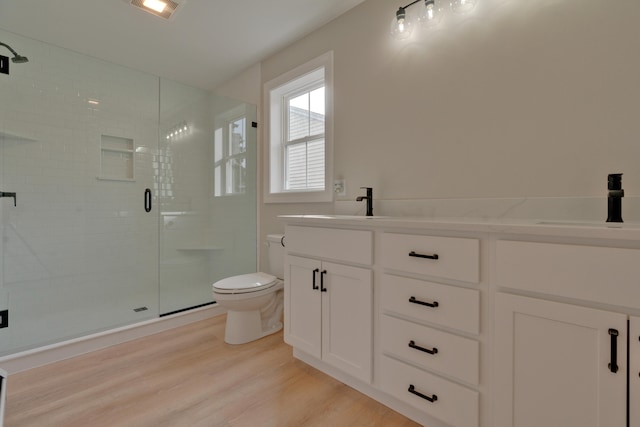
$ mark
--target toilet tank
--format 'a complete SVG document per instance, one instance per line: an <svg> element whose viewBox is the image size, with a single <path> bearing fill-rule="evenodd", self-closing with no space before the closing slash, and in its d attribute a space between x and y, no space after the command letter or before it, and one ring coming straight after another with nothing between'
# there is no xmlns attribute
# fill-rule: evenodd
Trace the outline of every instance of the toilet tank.
<svg viewBox="0 0 640 427"><path fill-rule="evenodd" d="M267 236L267 242L268 250L267 257L268 259L269 273L281 279L284 277L284 235L280 234L271 234Z"/></svg>

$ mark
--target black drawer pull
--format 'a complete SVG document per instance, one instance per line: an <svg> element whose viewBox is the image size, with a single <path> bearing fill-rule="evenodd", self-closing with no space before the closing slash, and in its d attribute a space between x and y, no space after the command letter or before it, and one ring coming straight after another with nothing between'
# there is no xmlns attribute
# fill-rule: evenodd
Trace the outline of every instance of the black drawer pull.
<svg viewBox="0 0 640 427"><path fill-rule="evenodd" d="M609 329L608 332L611 338L611 361L608 365L608 367L612 373L617 373L619 368L617 362L617 338L619 334L618 330L614 329Z"/></svg>
<svg viewBox="0 0 640 427"><path fill-rule="evenodd" d="M314 269L312 273L313 277L312 282L312 289L315 290L319 289L319 288L316 284L316 273L320 272L319 271L319 269L317 268L315 269Z"/></svg>
<svg viewBox="0 0 640 427"><path fill-rule="evenodd" d="M414 252L416 251L411 251L409 254L410 257L414 257L421 258L429 259L438 260L439 258L438 254L429 255L425 254L421 254Z"/></svg>
<svg viewBox="0 0 640 427"><path fill-rule="evenodd" d="M417 304L429 307L435 308L439 306L439 302L435 301L432 303L430 303L418 300L413 296L411 296L409 300L410 304L411 303Z"/></svg>
<svg viewBox="0 0 640 427"><path fill-rule="evenodd" d="M411 348L427 353L432 355L438 353L438 350L435 346L431 349L429 349L416 345L414 341L412 340L411 340L408 345Z"/></svg>
<svg viewBox="0 0 640 427"><path fill-rule="evenodd" d="M433 394L432 396L428 396L416 391L414 385L411 384L408 389L408 393L409 392L422 398L432 403L438 400L437 395Z"/></svg>

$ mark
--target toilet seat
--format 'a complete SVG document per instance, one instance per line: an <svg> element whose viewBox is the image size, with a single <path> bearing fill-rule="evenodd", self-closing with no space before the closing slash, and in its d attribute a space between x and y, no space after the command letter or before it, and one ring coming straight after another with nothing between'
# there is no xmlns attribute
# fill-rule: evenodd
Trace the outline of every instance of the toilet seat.
<svg viewBox="0 0 640 427"><path fill-rule="evenodd" d="M278 283L278 279L274 276L261 272L253 273L235 276L220 280L213 285L213 292L219 294L243 294L261 291L273 287Z"/></svg>

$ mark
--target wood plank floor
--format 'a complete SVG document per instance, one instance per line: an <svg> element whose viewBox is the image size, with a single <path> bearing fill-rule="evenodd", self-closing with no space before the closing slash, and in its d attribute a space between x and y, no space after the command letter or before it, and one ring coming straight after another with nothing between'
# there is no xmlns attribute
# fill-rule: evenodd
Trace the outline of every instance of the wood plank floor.
<svg viewBox="0 0 640 427"><path fill-rule="evenodd" d="M246 345L232 346L224 343L224 315L212 318L82 356L10 376L8 380L5 427L24 427L177 426L181 427L266 426L419 426L403 416L293 358L291 346L284 344L281 332Z"/></svg>

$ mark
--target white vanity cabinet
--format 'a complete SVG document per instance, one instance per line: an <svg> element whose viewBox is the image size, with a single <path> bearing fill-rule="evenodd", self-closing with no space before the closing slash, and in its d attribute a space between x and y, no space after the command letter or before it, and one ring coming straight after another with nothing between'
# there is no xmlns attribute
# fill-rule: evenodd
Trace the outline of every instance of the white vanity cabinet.
<svg viewBox="0 0 640 427"><path fill-rule="evenodd" d="M593 427L623 427L627 425L627 341L629 313L639 306L640 250L623 248L557 243L498 240L496 244L496 279L500 292L495 293L494 352L495 427L561 427L570 426ZM640 357L632 342L629 355L631 361ZM640 420L632 421L629 425L640 425Z"/></svg>
<svg viewBox="0 0 640 427"><path fill-rule="evenodd" d="M372 380L373 304L372 269L356 265L372 263L372 232L360 230L341 230L321 228L291 226L286 229L286 246L288 254L285 264L285 343L369 384ZM340 263L328 260L338 259Z"/></svg>
<svg viewBox="0 0 640 427"><path fill-rule="evenodd" d="M286 217L285 341L295 347L293 355L421 424L436 427L640 427L640 227L564 226L530 222L474 221L409 218L366 218L312 215Z"/></svg>
<svg viewBox="0 0 640 427"><path fill-rule="evenodd" d="M640 317L632 316L629 320L629 359L628 363L629 367L629 427L640 427Z"/></svg>
<svg viewBox="0 0 640 427"><path fill-rule="evenodd" d="M379 385L382 390L430 416L456 427L477 427L479 423L480 342L473 337L480 335L480 290L472 288L480 281L480 247L478 239L385 232L380 236L379 261L384 270L380 282L380 300L379 331L376 335L380 340L381 355L376 359L379 365ZM451 281L466 281L471 287L447 284Z"/></svg>
<svg viewBox="0 0 640 427"><path fill-rule="evenodd" d="M495 307L495 339L496 345L494 350L496 427L564 427L569 426L592 427L626 427L626 380L627 376L626 355L627 317L622 314L533 298L497 293Z"/></svg>

